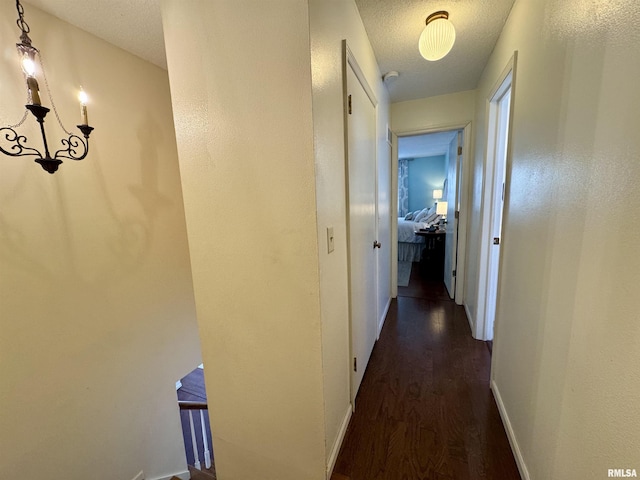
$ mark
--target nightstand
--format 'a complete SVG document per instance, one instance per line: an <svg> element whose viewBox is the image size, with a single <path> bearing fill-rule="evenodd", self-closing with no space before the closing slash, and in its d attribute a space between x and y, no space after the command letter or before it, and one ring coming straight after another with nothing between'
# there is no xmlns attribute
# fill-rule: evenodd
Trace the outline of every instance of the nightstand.
<svg viewBox="0 0 640 480"><path fill-rule="evenodd" d="M425 238L425 247L422 251L420 265L420 271L423 278L433 280L443 280L444 276L445 231L438 231L432 232L424 230L418 230L415 235Z"/></svg>

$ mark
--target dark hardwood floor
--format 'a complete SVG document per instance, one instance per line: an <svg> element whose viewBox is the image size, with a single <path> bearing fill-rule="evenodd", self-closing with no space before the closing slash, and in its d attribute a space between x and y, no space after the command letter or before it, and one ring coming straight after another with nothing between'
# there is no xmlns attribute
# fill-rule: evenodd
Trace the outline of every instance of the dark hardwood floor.
<svg viewBox="0 0 640 480"><path fill-rule="evenodd" d="M502 480L521 479L489 386L490 352L485 343L473 340L464 309L450 300L442 282L422 283L418 268L413 268L409 286L399 288L399 297L393 302L379 340L374 349L356 401L356 409L349 426L334 469L334 479L349 480L412 480L435 479L469 480L488 479Z"/></svg>
<svg viewBox="0 0 640 480"><path fill-rule="evenodd" d="M196 368L181 380L182 386L177 391L178 399L186 401L197 401L206 402L207 400L204 378L204 369Z"/></svg>

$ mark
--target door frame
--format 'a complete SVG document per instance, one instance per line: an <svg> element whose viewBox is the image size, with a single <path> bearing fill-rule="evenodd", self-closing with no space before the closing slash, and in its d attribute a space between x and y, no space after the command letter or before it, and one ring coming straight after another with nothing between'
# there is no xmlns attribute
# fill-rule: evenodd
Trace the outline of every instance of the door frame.
<svg viewBox="0 0 640 480"><path fill-rule="evenodd" d="M494 100L504 87L505 82L510 78L511 100L509 110L506 155L503 178L505 186L503 204L502 225L506 214L511 171L512 141L512 131L517 61L517 51L515 51L496 81L486 100L485 122L487 126L484 134L487 140L485 145L481 207L480 245L478 271L478 302L475 326L473 337L479 340L492 340L495 336L497 321L497 306L499 302L500 282L500 272L502 263L504 230L500 239L501 247L498 256L494 282L495 296L494 314L493 318L489 318L489 300L488 295L491 288L491 240L493 228L493 196L495 184L496 142L490 137L493 131L491 124L499 99ZM492 338L488 338L490 329L494 332Z"/></svg>
<svg viewBox="0 0 640 480"><path fill-rule="evenodd" d="M463 130L463 137L462 172L458 172L462 177L462 186L460 202L460 211L458 225L458 251L456 272L455 303L459 305L463 304L466 284L467 248L467 239L468 225L470 217L469 212L471 199L470 190L471 160L471 149L472 121L462 123L442 124L427 128L393 131L391 176L392 182L391 198L396 200L393 205L397 205L398 189L398 148L399 138L403 137L457 130ZM397 221L391 221L391 253L392 265L397 262L398 255L397 232ZM397 285L397 267L391 268L392 280L392 297L396 298L398 294ZM397 207L395 213L391 218L397 218Z"/></svg>
<svg viewBox="0 0 640 480"><path fill-rule="evenodd" d="M376 97L346 40L343 40L343 63L342 67L344 127L345 167L346 211L347 255L348 292L349 312L349 358L347 367L349 372L350 384L350 398L352 407L355 411L355 399L357 392L354 388L353 383L354 372L352 362L355 355L353 337L352 298L351 283L350 220L349 175L348 115L348 96L347 69L351 69L374 107L375 117L376 139L378 135L378 119L379 111ZM374 141L374 165L375 231L376 241L379 234L379 227L378 168L378 143ZM379 281L379 249L375 249L375 256L374 269L375 275L374 284L375 318L371 320L375 322L376 340L377 341L380 329L378 325L379 317L379 303L378 299ZM367 364L359 367L366 369Z"/></svg>

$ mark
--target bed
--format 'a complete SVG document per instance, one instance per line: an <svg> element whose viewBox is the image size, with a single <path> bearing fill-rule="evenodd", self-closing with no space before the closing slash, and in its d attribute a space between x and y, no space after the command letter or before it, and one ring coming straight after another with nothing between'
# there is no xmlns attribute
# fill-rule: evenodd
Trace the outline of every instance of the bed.
<svg viewBox="0 0 640 480"><path fill-rule="evenodd" d="M424 229L439 222L440 216L435 213L435 207L431 207L416 212L410 213L403 217L398 217L398 261L419 262L425 245L424 238L414 234L420 229ZM415 222L414 218L419 220Z"/></svg>

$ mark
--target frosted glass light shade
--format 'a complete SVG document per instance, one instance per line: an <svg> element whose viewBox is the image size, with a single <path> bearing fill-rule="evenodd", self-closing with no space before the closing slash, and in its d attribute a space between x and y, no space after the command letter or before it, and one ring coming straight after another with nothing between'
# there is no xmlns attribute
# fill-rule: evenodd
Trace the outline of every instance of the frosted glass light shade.
<svg viewBox="0 0 640 480"><path fill-rule="evenodd" d="M446 215L447 213L448 206L448 202L444 201L442 201L437 203L436 209L436 213L439 215Z"/></svg>
<svg viewBox="0 0 640 480"><path fill-rule="evenodd" d="M448 12L437 12L429 16L426 21L426 26L420 36L419 43L419 50L421 55L427 60L432 61L436 61L446 56L452 48L455 42L456 35L454 26L448 19Z"/></svg>
<svg viewBox="0 0 640 480"><path fill-rule="evenodd" d="M433 198L436 200L438 200L442 198L443 196L443 190L441 189L434 189L433 192Z"/></svg>

